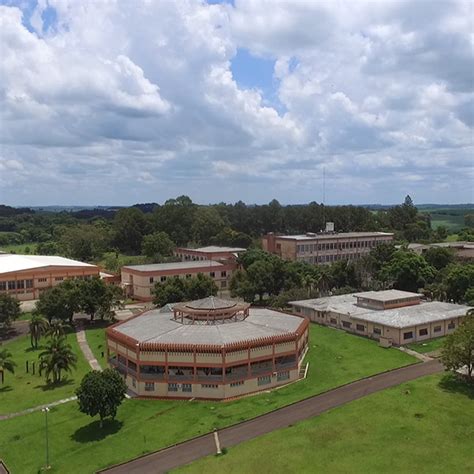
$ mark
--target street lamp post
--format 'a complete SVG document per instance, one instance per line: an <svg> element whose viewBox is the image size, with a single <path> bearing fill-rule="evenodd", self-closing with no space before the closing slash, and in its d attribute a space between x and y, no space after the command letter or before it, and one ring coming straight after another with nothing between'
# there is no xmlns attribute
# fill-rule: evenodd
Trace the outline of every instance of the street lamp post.
<svg viewBox="0 0 474 474"><path fill-rule="evenodd" d="M45 468L46 470L50 469L49 456L49 443L48 422L48 415L49 409L50 408L46 407L41 410L45 413L45 429L46 449L46 464Z"/></svg>

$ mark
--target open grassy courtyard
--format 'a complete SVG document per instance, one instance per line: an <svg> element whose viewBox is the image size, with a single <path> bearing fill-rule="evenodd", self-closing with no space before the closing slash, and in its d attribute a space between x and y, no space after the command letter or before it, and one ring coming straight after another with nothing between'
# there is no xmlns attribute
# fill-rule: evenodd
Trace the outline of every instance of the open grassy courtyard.
<svg viewBox="0 0 474 474"><path fill-rule="evenodd" d="M38 369L38 355L42 352L45 339L41 338L39 349L30 348L30 336L23 336L10 342L4 343L2 347L8 349L12 354L12 358L17 364L14 375L6 371L4 384L0 388L0 415L19 411L72 396L75 389L79 384L82 378L90 369L89 365L83 356L77 343L75 332L70 332L67 336L67 341L72 347L74 352L78 357L77 367L70 373L64 373L64 381L57 385L47 385L44 376L39 376ZM32 365L35 361L36 369L34 376L32 372ZM29 361L29 373L26 372L26 361Z"/></svg>
<svg viewBox="0 0 474 474"><path fill-rule="evenodd" d="M126 400L119 409L116 421L108 423L102 431L98 428L98 421L79 413L75 402L53 408L49 418L51 441L52 472L87 473L109 465L126 460L209 431L215 427L221 428L363 377L416 362L414 358L395 349L382 349L373 341L355 336L345 332L311 324L310 331L310 349L305 359L310 363L308 378L278 390L272 391L230 402L171 401L157 400ZM0 422L0 451L12 472L35 473L44 462L44 418L42 413L36 413Z"/></svg>
<svg viewBox="0 0 474 474"><path fill-rule="evenodd" d="M175 471L184 474L195 474L217 472L229 474L254 473L386 473L463 473L470 474L474 472L474 386L470 391L462 388L445 375L436 375L410 382L369 396L288 428L279 430L231 448L226 455L209 457Z"/></svg>
<svg viewBox="0 0 474 474"><path fill-rule="evenodd" d="M430 340L424 342L420 342L408 344L407 347L420 353L428 353L436 351L440 351L446 339L445 337L442 337Z"/></svg>

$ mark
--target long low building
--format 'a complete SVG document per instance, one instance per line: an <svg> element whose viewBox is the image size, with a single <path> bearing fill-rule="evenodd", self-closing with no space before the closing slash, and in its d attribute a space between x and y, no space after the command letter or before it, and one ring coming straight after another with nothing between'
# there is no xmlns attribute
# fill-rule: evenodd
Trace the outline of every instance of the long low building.
<svg viewBox="0 0 474 474"><path fill-rule="evenodd" d="M94 277L99 275L100 270L97 266L57 256L22 255L10 254L0 254L0 293L7 293L21 301L38 299L42 291L55 286L67 279L85 279Z"/></svg>
<svg viewBox="0 0 474 474"><path fill-rule="evenodd" d="M386 343L399 345L432 339L452 333L459 325L470 307L451 303L434 301L430 302L422 301L420 294L396 290L357 293L289 302L295 314L308 317L311 321L382 341Z"/></svg>
<svg viewBox="0 0 474 474"><path fill-rule="evenodd" d="M130 390L139 396L173 398L226 399L275 387L298 380L302 361L308 345L308 319L262 308L250 308L249 304L210 297L192 302L168 305L161 309L155 309L109 327L106 331L108 360L110 365L121 372Z"/></svg>
<svg viewBox="0 0 474 474"><path fill-rule="evenodd" d="M209 260L199 260L195 261L186 261L156 264L124 266L121 270L121 283L127 296L144 301L151 301L153 297L152 291L156 283L163 283L168 279L176 276L182 278L191 278L196 276L200 273L208 276L212 278L220 290L226 290L233 272L236 267L234 263L225 263Z"/></svg>
<svg viewBox="0 0 474 474"><path fill-rule="evenodd" d="M208 246L204 247L196 248L181 248L179 247L174 250L174 255L183 261L210 260L225 262L235 261L241 253L245 252L246 249L238 247Z"/></svg>
<svg viewBox="0 0 474 474"><path fill-rule="evenodd" d="M282 235L268 234L262 238L262 246L264 250L277 255L286 260L295 261L303 261L312 264L329 264L341 260L354 260L368 254L372 248L376 247L379 243L389 243L393 241L393 234L381 232L357 232L339 233L331 231L317 233L308 233L300 235Z"/></svg>

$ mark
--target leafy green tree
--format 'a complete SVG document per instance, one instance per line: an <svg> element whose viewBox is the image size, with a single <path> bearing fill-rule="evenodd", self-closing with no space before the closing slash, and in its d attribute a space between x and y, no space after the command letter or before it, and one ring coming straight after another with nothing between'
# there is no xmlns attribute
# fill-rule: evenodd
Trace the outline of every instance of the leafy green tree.
<svg viewBox="0 0 474 474"><path fill-rule="evenodd" d="M238 297L242 298L247 302L251 303L254 301L256 292L252 284L249 280L246 271L238 270L233 273L230 283L229 287L230 291L232 297Z"/></svg>
<svg viewBox="0 0 474 474"><path fill-rule="evenodd" d="M440 247L432 247L427 249L423 256L428 263L430 265L438 270L440 270L446 267L450 264L454 262L454 254L452 250L448 248Z"/></svg>
<svg viewBox="0 0 474 474"><path fill-rule="evenodd" d="M447 336L442 351L441 359L447 370L456 371L460 369L465 369L469 380L473 381L474 359L474 312L471 310L455 332Z"/></svg>
<svg viewBox="0 0 474 474"><path fill-rule="evenodd" d="M54 337L49 339L45 347L44 351L39 354L40 368L41 373L44 372L47 383L50 383L52 375L52 378L53 385L61 382L62 372L70 372L76 367L77 357L73 351L71 345L67 343L65 337Z"/></svg>
<svg viewBox="0 0 474 474"><path fill-rule="evenodd" d="M47 334L49 328L49 324L47 320L43 317L36 314L35 313L29 321L30 339L31 347L37 349L40 338L46 334Z"/></svg>
<svg viewBox="0 0 474 474"><path fill-rule="evenodd" d="M11 352L10 352L6 349L1 349L0 352L0 371L2 378L2 385L4 382L4 372L7 371L13 374L16 366L16 363L13 361Z"/></svg>
<svg viewBox="0 0 474 474"><path fill-rule="evenodd" d="M258 260L250 265L247 270L247 274L248 280L254 291L259 297L260 302L262 302L265 293L274 294L274 287L273 268L271 262L267 260Z"/></svg>
<svg viewBox="0 0 474 474"><path fill-rule="evenodd" d="M168 235L164 232L156 232L147 235L143 238L142 249L142 253L149 258L154 259L158 261L162 259L163 257L172 255L175 245L171 240Z"/></svg>
<svg viewBox="0 0 474 474"><path fill-rule="evenodd" d="M78 311L80 307L78 286L76 281L68 280L60 284L41 293L33 314L41 315L45 317L50 324L53 319L59 319L63 321L67 321L72 324L74 313Z"/></svg>
<svg viewBox="0 0 474 474"><path fill-rule="evenodd" d="M426 283L430 283L434 279L435 273L434 268L430 266L422 256L409 251L399 250L393 254L392 259L382 268L382 274L392 281L394 288L406 291L417 292L419 288L424 287Z"/></svg>
<svg viewBox="0 0 474 474"><path fill-rule="evenodd" d="M184 280L176 276L175 277L169 278L163 283L160 282L156 282L153 291L153 303L159 307L161 307L169 303L175 303L185 301L187 295L185 285L185 280Z"/></svg>
<svg viewBox="0 0 474 474"><path fill-rule="evenodd" d="M99 310L107 292L107 285L98 277L89 279L79 281L78 285L79 299L79 303L80 309L90 316L91 322Z"/></svg>
<svg viewBox="0 0 474 474"><path fill-rule="evenodd" d="M125 397L127 386L118 372L112 369L106 369L103 371L92 371L86 374L82 380L80 385L76 392L78 398L79 410L83 413L93 417L99 414L100 420L100 427L103 428L103 420L107 417L115 418L118 408Z"/></svg>
<svg viewBox="0 0 474 474"><path fill-rule="evenodd" d="M474 214L470 213L472 214L468 214L464 215L464 225L469 228L474 228Z"/></svg>
<svg viewBox="0 0 474 474"><path fill-rule="evenodd" d="M199 273L196 277L185 280L185 290L186 294L185 296L187 300L195 300L217 295L218 288L213 279L209 276Z"/></svg>
<svg viewBox="0 0 474 474"><path fill-rule="evenodd" d="M139 254L141 251L143 237L148 233L149 225L146 217L142 211L135 207L120 209L115 216L113 226L115 234L114 241L115 245L122 251L126 253Z"/></svg>
<svg viewBox="0 0 474 474"><path fill-rule="evenodd" d="M193 222L191 230L193 239L202 244L208 244L213 236L214 236L223 230L225 226L225 222L220 215L217 210L212 207L199 207L194 214Z"/></svg>
<svg viewBox="0 0 474 474"><path fill-rule="evenodd" d="M433 237L436 241L444 241L448 236L448 230L446 226L439 225L435 230Z"/></svg>
<svg viewBox="0 0 474 474"><path fill-rule="evenodd" d="M10 295L5 293L0 295L0 329L6 329L10 328L11 324L15 320L20 316L21 312L20 307L20 303L14 298Z"/></svg>
<svg viewBox="0 0 474 474"><path fill-rule="evenodd" d="M464 298L467 292L470 288L474 288L474 264L463 265L459 264L457 265L452 265L448 268L448 272L442 282L446 285L447 298L455 302L464 302Z"/></svg>
<svg viewBox="0 0 474 474"><path fill-rule="evenodd" d="M468 305L473 306L474 306L474 287L470 287L472 288L468 288L465 293L464 300Z"/></svg>
<svg viewBox="0 0 474 474"><path fill-rule="evenodd" d="M100 258L110 245L111 241L111 233L108 227L91 224L79 224L79 225L63 227L59 232L60 236L58 246L62 254L68 257L84 261L91 261Z"/></svg>
<svg viewBox="0 0 474 474"><path fill-rule="evenodd" d="M214 245L218 245L236 247L245 248L249 247L252 243L252 237L245 233L236 231L228 227L226 227L215 235L211 237L209 243Z"/></svg>
<svg viewBox="0 0 474 474"><path fill-rule="evenodd" d="M46 334L48 336L51 338L57 338L55 339L63 338L65 335L66 330L66 326L63 321L59 320L54 320L50 323L48 323Z"/></svg>

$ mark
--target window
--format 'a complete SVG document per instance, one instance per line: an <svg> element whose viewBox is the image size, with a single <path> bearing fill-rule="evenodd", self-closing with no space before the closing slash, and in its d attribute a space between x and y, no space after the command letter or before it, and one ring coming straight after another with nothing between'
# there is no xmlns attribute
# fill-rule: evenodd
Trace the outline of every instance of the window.
<svg viewBox="0 0 474 474"><path fill-rule="evenodd" d="M282 371L284 372L279 372L277 375L277 381L288 380L290 375L289 376L289 371Z"/></svg>
<svg viewBox="0 0 474 474"><path fill-rule="evenodd" d="M182 391L185 392L192 392L192 384L186 383L187 384L182 384Z"/></svg>
<svg viewBox="0 0 474 474"><path fill-rule="evenodd" d="M258 377L257 382L258 386L263 385L271 383L271 376L269 375L266 376Z"/></svg>
<svg viewBox="0 0 474 474"><path fill-rule="evenodd" d="M192 277L192 275L190 274L186 274L186 278L188 279Z"/></svg>
<svg viewBox="0 0 474 474"><path fill-rule="evenodd" d="M145 382L145 391L153 391L155 390L155 386L154 382Z"/></svg>
<svg viewBox="0 0 474 474"><path fill-rule="evenodd" d="M3 281L0 281L0 291L6 291L7 287L7 282Z"/></svg>
<svg viewBox="0 0 474 474"><path fill-rule="evenodd" d="M134 378L132 378L132 386L135 387L136 387L136 379Z"/></svg>
<svg viewBox="0 0 474 474"><path fill-rule="evenodd" d="M337 324L337 320L334 318L330 318L330 323L333 324Z"/></svg>
<svg viewBox="0 0 474 474"><path fill-rule="evenodd" d="M9 290L13 290L16 289L16 281L9 281L8 284L8 288Z"/></svg>
<svg viewBox="0 0 474 474"><path fill-rule="evenodd" d="M218 387L218 385L216 384L201 384L201 387L204 388L217 389Z"/></svg>
<svg viewBox="0 0 474 474"><path fill-rule="evenodd" d="M441 328L442 330L441 326L436 326L433 328L433 332L438 333L436 332L441 332Z"/></svg>
<svg viewBox="0 0 474 474"><path fill-rule="evenodd" d="M55 277L55 281L63 281L64 279L64 277Z"/></svg>
<svg viewBox="0 0 474 474"><path fill-rule="evenodd" d="M25 280L25 287L28 288L32 288L33 286L33 280L31 279L27 280Z"/></svg>
<svg viewBox="0 0 474 474"><path fill-rule="evenodd" d="M210 277L214 278L215 276L215 272L210 272Z"/></svg>
<svg viewBox="0 0 474 474"><path fill-rule="evenodd" d="M43 282L47 282L48 279L43 277L42 278L38 278L38 282L45 283Z"/></svg>
<svg viewBox="0 0 474 474"><path fill-rule="evenodd" d="M352 325L350 322L346 321L342 321L342 326L345 328L351 328L351 324Z"/></svg>
<svg viewBox="0 0 474 474"><path fill-rule="evenodd" d="M225 271L221 271L221 277L226 277L227 276L227 272Z"/></svg>
<svg viewBox="0 0 474 474"><path fill-rule="evenodd" d="M379 335L383 334L382 333L381 328L375 327L373 329L373 333Z"/></svg>
<svg viewBox="0 0 474 474"><path fill-rule="evenodd" d="M167 277L165 276L161 276L160 279L161 282L165 282Z"/></svg>
<svg viewBox="0 0 474 474"><path fill-rule="evenodd" d="M17 289L24 289L25 285L25 281L23 280L19 280L17 283Z"/></svg>
<svg viewBox="0 0 474 474"><path fill-rule="evenodd" d="M365 326L361 324L356 324L356 327L357 331L364 332L365 330Z"/></svg>
<svg viewBox="0 0 474 474"><path fill-rule="evenodd" d="M403 336L404 340L413 338L413 333L414 332L411 331L403 333Z"/></svg>
<svg viewBox="0 0 474 474"><path fill-rule="evenodd" d="M419 330L419 334L420 336L424 336L428 335L428 329L426 328L421 329Z"/></svg>
<svg viewBox="0 0 474 474"><path fill-rule="evenodd" d="M154 281L154 277L149 277L149 283L153 283Z"/></svg>
<svg viewBox="0 0 474 474"><path fill-rule="evenodd" d="M451 330L455 328L455 324L454 322L450 322L447 327L449 331L450 330Z"/></svg>
<svg viewBox="0 0 474 474"><path fill-rule="evenodd" d="M226 288L227 286L227 281L221 281L221 288Z"/></svg>
<svg viewBox="0 0 474 474"><path fill-rule="evenodd" d="M236 387L244 385L244 381L236 381L238 382L233 382L229 385L232 387Z"/></svg>
<svg viewBox="0 0 474 474"><path fill-rule="evenodd" d="M169 383L168 386L168 391L171 392L177 392L178 390L178 384L176 383Z"/></svg>

